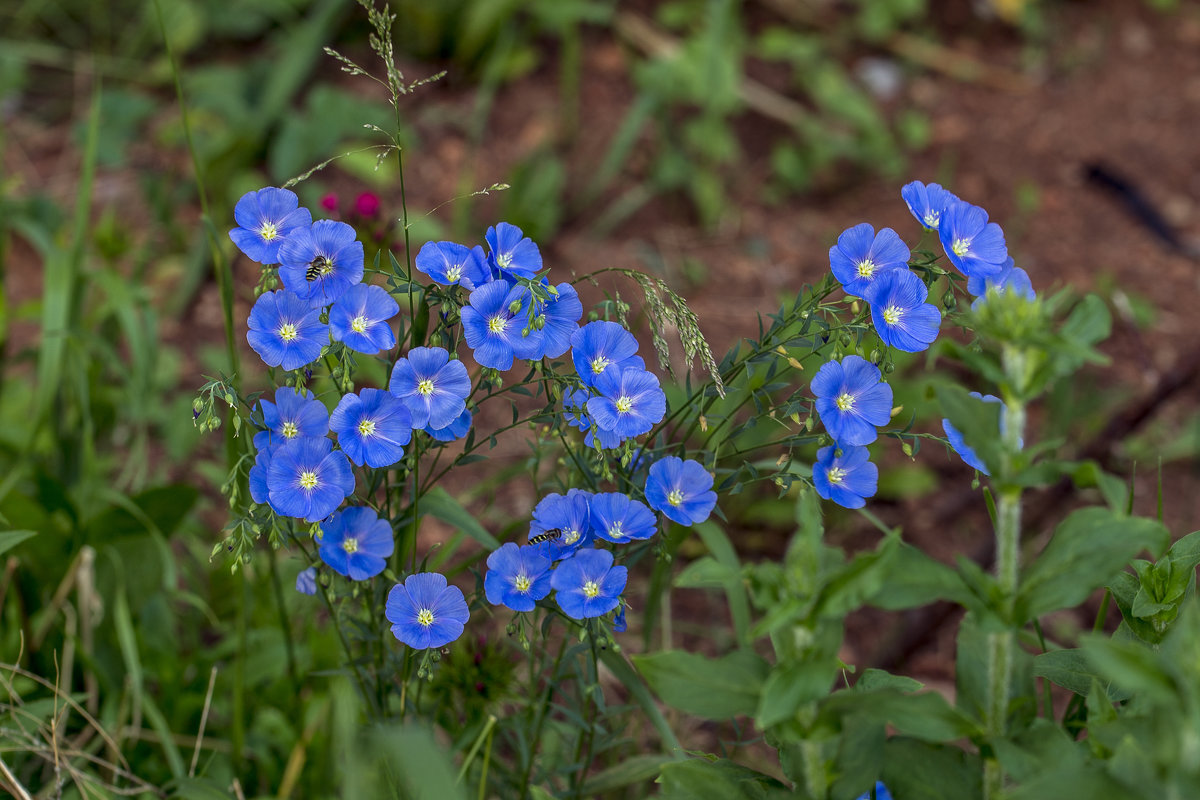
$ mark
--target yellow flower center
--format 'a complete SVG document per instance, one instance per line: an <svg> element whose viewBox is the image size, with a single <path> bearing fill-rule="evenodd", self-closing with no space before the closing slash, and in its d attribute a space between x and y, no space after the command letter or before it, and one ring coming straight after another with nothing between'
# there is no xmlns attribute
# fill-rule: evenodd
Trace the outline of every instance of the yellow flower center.
<svg viewBox="0 0 1200 800"><path fill-rule="evenodd" d="M576 529L572 529L564 532L562 539L563 544L569 545L575 543L580 537L580 532Z"/></svg>
<svg viewBox="0 0 1200 800"><path fill-rule="evenodd" d="M299 432L298 426L293 421L288 421L283 423L281 430L283 437L290 439L296 437Z"/></svg>
<svg viewBox="0 0 1200 800"><path fill-rule="evenodd" d="M952 243L951 249L958 257L964 257L969 253L970 240L959 238Z"/></svg>
<svg viewBox="0 0 1200 800"><path fill-rule="evenodd" d="M499 335L504 333L507 327L507 323L508 321L499 315L491 317L488 321L488 332Z"/></svg>
<svg viewBox="0 0 1200 800"><path fill-rule="evenodd" d="M603 372L611 362L610 360L602 356L599 356L589 362L594 374L599 374Z"/></svg>
<svg viewBox="0 0 1200 800"><path fill-rule="evenodd" d="M358 552L358 543L356 538L348 537L343 541L342 546L343 550L348 554L352 554Z"/></svg>
<svg viewBox="0 0 1200 800"><path fill-rule="evenodd" d="M512 257L510 253L502 253L497 255L495 259L498 266L502 268L506 268L510 265Z"/></svg>
<svg viewBox="0 0 1200 800"><path fill-rule="evenodd" d="M615 522L607 531L610 537L617 539L622 538L625 534L620 522Z"/></svg>
<svg viewBox="0 0 1200 800"><path fill-rule="evenodd" d="M375 421L370 419L363 419L358 424L357 429L359 434L364 437L373 436L376 425Z"/></svg>
<svg viewBox="0 0 1200 800"><path fill-rule="evenodd" d="M684 499L684 495L680 490L676 489L668 493L667 498L669 504L673 506L680 506Z"/></svg>
<svg viewBox="0 0 1200 800"><path fill-rule="evenodd" d="M832 485L838 485L842 483L847 475L847 471L838 467L830 467L827 472L827 476L828 482Z"/></svg>
<svg viewBox="0 0 1200 800"><path fill-rule="evenodd" d="M935 211L929 211L924 217L924 222L927 228L935 229L939 226L940 214Z"/></svg>
<svg viewBox="0 0 1200 800"><path fill-rule="evenodd" d="M835 402L838 409L844 412L853 410L855 403L855 396L847 392L844 392L837 397Z"/></svg>
<svg viewBox="0 0 1200 800"><path fill-rule="evenodd" d="M298 337L298 332L294 324L290 323L284 323L279 328L277 332L281 340L285 342L290 342Z"/></svg>
<svg viewBox="0 0 1200 800"><path fill-rule="evenodd" d="M589 598L594 598L600 595L600 589L597 583L593 581L587 581L582 588L584 595Z"/></svg>
<svg viewBox="0 0 1200 800"><path fill-rule="evenodd" d="M462 269L458 266L454 266L447 269L446 278L449 283L453 283L459 280L462 275Z"/></svg>
<svg viewBox="0 0 1200 800"><path fill-rule="evenodd" d="M869 259L865 259L857 264L857 272L860 278L870 278L873 274L877 266Z"/></svg>
<svg viewBox="0 0 1200 800"><path fill-rule="evenodd" d="M417 392L422 395L427 396L431 395L434 391L434 382L430 379L422 379L417 386Z"/></svg>
<svg viewBox="0 0 1200 800"><path fill-rule="evenodd" d="M354 318L351 322L351 329L357 333L363 333L369 328L369 323L364 316L361 315Z"/></svg>
<svg viewBox="0 0 1200 800"><path fill-rule="evenodd" d="M272 222L268 221L263 223L258 231L263 240L268 241L268 242L274 239L278 234L277 226Z"/></svg>
<svg viewBox="0 0 1200 800"><path fill-rule="evenodd" d="M899 324L905 311L895 305L889 305L883 312L882 317L887 325L894 326Z"/></svg>
<svg viewBox="0 0 1200 800"><path fill-rule="evenodd" d="M417 615L417 622L427 628L433 624L434 620L434 616L431 610L426 608L419 611Z"/></svg>
<svg viewBox="0 0 1200 800"><path fill-rule="evenodd" d="M514 586L518 592L524 593L528 592L531 586L531 582L525 574L518 574L514 580Z"/></svg>
<svg viewBox="0 0 1200 800"><path fill-rule="evenodd" d="M309 490L315 489L319 483L317 475L314 471L305 471L300 473L299 480L299 484L302 489Z"/></svg>
<svg viewBox="0 0 1200 800"><path fill-rule="evenodd" d="M618 412L622 414L626 414L630 412L633 406L632 398L628 396L621 396L616 400L615 405Z"/></svg>

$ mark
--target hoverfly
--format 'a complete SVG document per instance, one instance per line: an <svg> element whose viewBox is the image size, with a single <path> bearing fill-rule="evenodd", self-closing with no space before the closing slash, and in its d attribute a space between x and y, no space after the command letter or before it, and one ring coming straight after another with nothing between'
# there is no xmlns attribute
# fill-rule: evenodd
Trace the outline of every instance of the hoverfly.
<svg viewBox="0 0 1200 800"><path fill-rule="evenodd" d="M322 275L331 270L332 264L324 255L318 255L309 265L306 272L306 282L312 282Z"/></svg>
<svg viewBox="0 0 1200 800"><path fill-rule="evenodd" d="M528 545L534 545L550 541L556 541L562 537L564 532L561 528L556 528L545 531L528 539Z"/></svg>

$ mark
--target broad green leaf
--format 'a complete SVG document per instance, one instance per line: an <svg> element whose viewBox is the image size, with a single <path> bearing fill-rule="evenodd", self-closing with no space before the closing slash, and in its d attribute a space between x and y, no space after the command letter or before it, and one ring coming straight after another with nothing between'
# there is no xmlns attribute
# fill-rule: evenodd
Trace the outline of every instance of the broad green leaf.
<svg viewBox="0 0 1200 800"><path fill-rule="evenodd" d="M767 678L758 705L756 723L761 728L767 728L792 718L802 705L818 700L827 694L837 674L837 664L811 661L774 666Z"/></svg>
<svg viewBox="0 0 1200 800"><path fill-rule="evenodd" d="M664 766L657 781L661 786L657 796L662 800L760 800L793 796L779 780L724 759L713 761L694 758L683 761L673 762Z"/></svg>
<svg viewBox="0 0 1200 800"><path fill-rule="evenodd" d="M924 800L975 800L982 797L980 758L957 747L936 745L901 737L893 737L886 742L884 749L884 765L882 779L895 798L920 798Z"/></svg>
<svg viewBox="0 0 1200 800"><path fill-rule="evenodd" d="M882 542L877 550L859 554L828 578L817 604L817 612L820 616L840 618L858 609L885 590L890 571L890 562L897 550L899 540L890 536Z"/></svg>
<svg viewBox="0 0 1200 800"><path fill-rule="evenodd" d="M658 776L663 766L675 760L671 756L656 754L654 755L638 755L623 760L611 767L593 775L586 780L580 791L583 796L596 796L635 784L643 784Z"/></svg>
<svg viewBox="0 0 1200 800"><path fill-rule="evenodd" d="M1105 585L1136 555L1145 549L1160 554L1170 541L1169 531L1160 523L1148 518L1122 516L1106 508L1085 508L1073 513L1059 525L1049 544L1022 576L1016 603L1016 620L1023 622L1054 610L1074 607L1082 603L1095 589Z"/></svg>
<svg viewBox="0 0 1200 800"><path fill-rule="evenodd" d="M1004 797L1008 800L1060 800L1067 797L1092 798L1121 798L1130 797L1128 788L1105 774L1100 766L1095 764L1085 764L1075 766L1058 768L1044 771L1032 780L1014 789Z"/></svg>
<svg viewBox="0 0 1200 800"><path fill-rule="evenodd" d="M435 486L420 498L420 511L463 531L490 551L499 550L500 542L490 533L454 498L440 486Z"/></svg>
<svg viewBox="0 0 1200 800"><path fill-rule="evenodd" d="M1114 576L1107 585L1123 617L1123 623L1131 633L1144 641L1153 644L1161 641L1163 635L1148 621L1138 617L1133 613L1133 605L1140 589L1140 585L1138 577L1127 572L1120 572Z"/></svg>
<svg viewBox="0 0 1200 800"><path fill-rule="evenodd" d="M657 703L643 681L624 656L611 650L606 649L601 652L601 659L605 665L622 684L636 703L640 705L647 719L659 734L664 751L676 758L682 758L682 748L662 713Z"/></svg>
<svg viewBox="0 0 1200 800"><path fill-rule="evenodd" d="M828 795L837 798L858 798L872 788L882 768L886 738L885 726L872 716L865 714L853 714L843 718L834 765L835 778Z"/></svg>
<svg viewBox="0 0 1200 800"><path fill-rule="evenodd" d="M675 584L677 588L719 589L724 587L726 581L731 578L740 579L740 575L720 563L711 556L703 556L688 564L675 579Z"/></svg>
<svg viewBox="0 0 1200 800"><path fill-rule="evenodd" d="M1090 663L1080 649L1050 651L1033 657L1033 667L1034 675L1043 677L1085 698L1091 689L1093 681L1099 680L1102 685L1107 683ZM1108 691L1109 698L1114 701L1123 701L1131 695L1110 685Z"/></svg>
<svg viewBox="0 0 1200 800"><path fill-rule="evenodd" d="M722 529L714 522L710 520L698 525L694 528L711 554L728 573L722 584L725 591L734 628L738 642L746 645L749 641L749 632L751 616L749 602L744 584L741 578L741 567L735 549Z"/></svg>
<svg viewBox="0 0 1200 800"><path fill-rule="evenodd" d="M964 389L951 385L937 386L937 395L943 414L962 435L966 445L972 449L993 475L997 474L999 468L1001 447L1000 434L1000 403L988 403L973 397Z"/></svg>
<svg viewBox="0 0 1200 800"><path fill-rule="evenodd" d="M880 722L893 726L898 733L931 742L946 742L979 734L979 726L960 711L952 707L944 697L934 692L907 694L888 689L873 692L839 691L821 702L821 715L830 719L831 723L850 714L865 713Z"/></svg>
<svg viewBox="0 0 1200 800"><path fill-rule="evenodd" d="M235 796L225 790L217 783L209 778L184 776L168 784L172 789L170 797L174 800L230 800Z"/></svg>
<svg viewBox="0 0 1200 800"><path fill-rule="evenodd" d="M37 534L37 531L29 530L13 530L0 532L0 555Z"/></svg>
<svg viewBox="0 0 1200 800"><path fill-rule="evenodd" d="M908 544L901 544L887 566L888 573L884 588L870 599L869 605L886 610L899 610L924 606L939 600L948 600L963 605L969 593L958 573L954 569L931 558L918 549Z"/></svg>
<svg viewBox="0 0 1200 800"><path fill-rule="evenodd" d="M914 692L923 688L924 684L910 677L891 674L883 670L872 668L865 669L852 690L865 692L892 689L903 692Z"/></svg>
<svg viewBox="0 0 1200 800"><path fill-rule="evenodd" d="M1086 751L1051 720L1038 718L1015 738L994 740L992 744L1005 771L1019 783L1034 779L1037 775L1070 767L1082 762Z"/></svg>
<svg viewBox="0 0 1200 800"><path fill-rule="evenodd" d="M633 656L632 660L656 694L671 707L707 719L726 719L734 716L755 714L759 704L759 698L770 667L760 656L748 651L738 651L713 659L676 649L647 655Z"/></svg>
<svg viewBox="0 0 1200 800"><path fill-rule="evenodd" d="M1137 693L1144 693L1150 701L1167 704L1178 703L1178 690L1174 681L1163 669L1159 662L1160 658L1149 646L1133 641L1121 641L1098 637L1090 637L1083 642L1083 649L1089 661L1100 675L1125 690Z"/></svg>

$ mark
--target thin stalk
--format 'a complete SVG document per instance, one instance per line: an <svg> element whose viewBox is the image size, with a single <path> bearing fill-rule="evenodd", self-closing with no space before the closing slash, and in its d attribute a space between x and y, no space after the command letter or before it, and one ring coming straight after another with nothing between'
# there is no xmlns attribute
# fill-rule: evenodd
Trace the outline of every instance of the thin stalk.
<svg viewBox="0 0 1200 800"><path fill-rule="evenodd" d="M295 651L292 633L287 615L283 592L277 564L277 555L274 547L269 547L269 564L272 587L278 610L280 627L283 635L289 676L293 685L293 688L298 694L301 688L296 664Z"/></svg>
<svg viewBox="0 0 1200 800"><path fill-rule="evenodd" d="M533 768L536 757L536 744L540 739L545 720L548 715L552 691L557 682L563 656L565 652L567 640L565 636L561 640L559 650L554 661L554 667L542 693L541 702L536 705L533 729L533 735L529 737L529 748L528 757L523 772L519 797L527 797ZM533 668L534 658L532 646L530 652L530 696L533 696L538 682L539 672Z"/></svg>
<svg viewBox="0 0 1200 800"><path fill-rule="evenodd" d="M1016 458L1020 451L1026 420L1025 399L1020 393L1025 384L1025 356L1022 350L1007 345L1001 355L1007 380L1014 391L1008 392L1002 418L1002 474L1005 479L997 500L996 537L996 577L1003 597L1005 618L1011 620L1019 579L1019 554L1021 523L1021 487L1011 482ZM989 739L996 741L1006 734L1016 635L1010 621L1010 629L989 635L987 651L988 675L987 698L985 709L985 726ZM987 758L984 763L984 800L993 800L1003 791L1003 774L996 758Z"/></svg>
<svg viewBox="0 0 1200 800"><path fill-rule="evenodd" d="M586 732L579 742L576 751L576 760L579 764L579 771L573 776L572 785L573 796L580 797L580 792L593 758L594 737L596 725L596 703L592 692L599 690L598 671L599 655L596 644L597 626L593 624L594 620L589 620L587 630L591 656L590 671L587 676L589 683L585 690L584 695L588 710Z"/></svg>
<svg viewBox="0 0 1200 800"><path fill-rule="evenodd" d="M239 598L237 616L237 626L238 646L234 665L233 712L231 738L233 754L233 769L235 774L241 774L243 767L243 752L245 739L245 661L248 650L247 637L247 583L245 570L239 570Z"/></svg>

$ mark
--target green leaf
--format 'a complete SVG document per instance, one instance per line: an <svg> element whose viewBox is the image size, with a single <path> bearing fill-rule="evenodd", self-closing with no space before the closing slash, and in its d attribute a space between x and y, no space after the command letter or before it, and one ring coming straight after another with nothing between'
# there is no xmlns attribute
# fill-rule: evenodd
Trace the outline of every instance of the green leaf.
<svg viewBox="0 0 1200 800"><path fill-rule="evenodd" d="M235 796L226 791L217 783L211 779L200 777L185 777L172 781L169 785L172 789L171 798L181 800L229 800Z"/></svg>
<svg viewBox="0 0 1200 800"><path fill-rule="evenodd" d="M659 735L664 751L677 759L682 758L682 748L666 720L653 696L642 679L622 654L606 649L601 652L601 659L605 665L622 684L632 697L641 707L644 714Z"/></svg>
<svg viewBox="0 0 1200 800"><path fill-rule="evenodd" d="M761 728L767 728L794 717L802 705L818 700L827 694L837 674L837 664L817 661L807 661L775 666L771 671L763 687L756 714L756 723Z"/></svg>
<svg viewBox="0 0 1200 800"><path fill-rule="evenodd" d="M950 705L944 697L934 692L907 694L890 689L868 692L859 692L852 689L837 692L821 702L821 716L830 720L830 724L836 724L836 720L851 714L865 713L880 722L893 726L898 733L931 742L946 742L976 735L980 727L965 715Z"/></svg>
<svg viewBox="0 0 1200 800"><path fill-rule="evenodd" d="M740 575L720 563L711 556L703 556L688 564L675 579L675 587L680 588L719 589L724 588L726 581L732 578L740 580Z"/></svg>
<svg viewBox="0 0 1200 800"><path fill-rule="evenodd" d="M1099 680L1103 686L1108 683L1090 663L1082 650L1073 649L1051 651L1033 657L1033 675L1042 677L1079 695L1086 697L1091 689L1093 681ZM1130 694L1109 685L1107 690L1110 701L1122 701L1129 698Z"/></svg>
<svg viewBox="0 0 1200 800"><path fill-rule="evenodd" d="M1034 779L1039 775L1072 767L1082 762L1085 750L1051 720L1038 718L1014 739L996 739L991 742L1005 771L1018 783L1025 783Z"/></svg>
<svg viewBox="0 0 1200 800"><path fill-rule="evenodd" d="M939 600L949 600L958 604L964 604L970 594L959 575L954 569L931 558L915 547L902 543L887 565L888 573L883 591L879 592L869 601L869 605L886 610L900 610L924 606Z"/></svg>
<svg viewBox="0 0 1200 800"><path fill-rule="evenodd" d="M1177 687L1171 677L1163 670L1158 657L1148 646L1134 641L1109 639L1096 636L1087 638L1083 644L1083 650L1100 675L1123 689L1137 693L1144 693L1150 701L1166 704L1175 704L1179 702Z"/></svg>
<svg viewBox="0 0 1200 800"><path fill-rule="evenodd" d="M659 775L663 766L676 760L670 756L657 754L655 755L638 755L623 760L611 767L593 775L586 780L580 791L582 795L592 797L637 784L642 784Z"/></svg>
<svg viewBox="0 0 1200 800"><path fill-rule="evenodd" d="M501 543L479 523L469 511L440 486L435 486L420 498L420 511L462 531L491 551L499 549Z"/></svg>
<svg viewBox="0 0 1200 800"><path fill-rule="evenodd" d="M724 759L713 761L702 759L690 759L683 761L673 762L664 766L657 781L662 786L657 796L662 800L765 800L769 798L791 797L785 786L776 779Z"/></svg>
<svg viewBox="0 0 1200 800"><path fill-rule="evenodd" d="M759 697L769 671L768 663L752 652L739 650L715 659L677 650L669 650L647 655L633 656L632 660L656 694L671 707L707 719L725 719L736 716L755 714L759 704Z"/></svg>
<svg viewBox="0 0 1200 800"><path fill-rule="evenodd" d="M902 692L914 692L923 688L924 684L910 677L894 675L880 669L870 668L864 670L852 690L866 692L892 689Z"/></svg>
<svg viewBox="0 0 1200 800"><path fill-rule="evenodd" d="M1000 425L1000 404L973 397L963 388L951 385L937 386L937 395L943 414L962 435L966 445L972 449L993 475L998 474L1001 450Z"/></svg>
<svg viewBox="0 0 1200 800"><path fill-rule="evenodd" d="M857 610L883 591L889 576L891 559L896 552L899 540L893 536L883 540L876 551L860 553L827 580L816 606L816 611L820 616L838 618Z"/></svg>
<svg viewBox="0 0 1200 800"><path fill-rule="evenodd" d="M1086 508L1073 513L1059 525L1049 544L1022 576L1016 603L1016 622L1022 623L1054 610L1074 607L1082 603L1095 589L1105 585L1136 555L1144 549L1159 554L1170 541L1169 531L1160 523L1149 518L1125 517L1105 508Z"/></svg>
<svg viewBox="0 0 1200 800"><path fill-rule="evenodd" d="M751 616L749 602L741 575L741 566L734 548L724 531L714 522L709 520L694 527L710 553L729 572L722 585L725 591L734 628L738 641L743 644L749 644L749 632Z"/></svg>
<svg viewBox="0 0 1200 800"><path fill-rule="evenodd" d="M1133 605L1140 590L1140 583L1138 577L1127 572L1119 572L1107 585L1123 617L1123 623L1130 633L1147 642L1152 644L1160 642L1162 638L1162 633L1155 629L1152 623L1133 614Z"/></svg>
<svg viewBox="0 0 1200 800"><path fill-rule="evenodd" d="M980 758L957 747L930 744L902 737L893 737L886 742L884 749L884 765L882 779L895 798L920 798L924 800L975 800L982 797Z"/></svg>
<svg viewBox="0 0 1200 800"><path fill-rule="evenodd" d="M16 546L37 534L39 531L27 530L12 530L0 532L0 555Z"/></svg>

